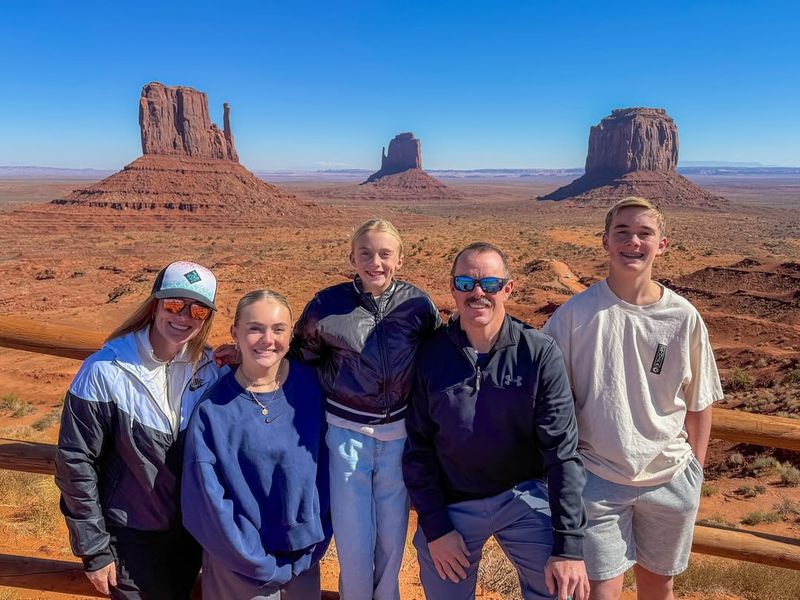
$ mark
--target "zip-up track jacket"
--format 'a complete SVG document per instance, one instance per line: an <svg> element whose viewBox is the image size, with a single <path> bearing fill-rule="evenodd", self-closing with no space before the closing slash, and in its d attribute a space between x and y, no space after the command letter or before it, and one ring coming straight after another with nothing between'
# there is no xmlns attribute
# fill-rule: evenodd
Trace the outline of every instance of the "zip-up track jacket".
<svg viewBox="0 0 800 600"><path fill-rule="evenodd" d="M180 525L178 486L182 461L182 433L196 403L220 373L208 350L194 371L191 362L172 361L167 369L182 369L184 374L179 433L176 437L153 378L157 375L143 367L134 332L111 341L85 361L72 383L66 397L62 416L56 460L56 482L61 491L61 510L65 517L74 554L82 559L86 570L94 571L114 561L109 546L108 526L125 527L148 531L165 531Z"/></svg>
<svg viewBox="0 0 800 600"><path fill-rule="evenodd" d="M553 555L581 559L586 515L581 496L585 482L585 473L577 451L578 436L573 400L561 353L553 339L507 315L484 369L478 366L477 357L457 319L452 319L446 328L438 330L420 351L411 406L406 420L407 438L403 462L404 479L426 538L430 542L454 530L446 509L449 504L465 500L492 497L530 479L544 479L548 487L554 537Z"/></svg>
<svg viewBox="0 0 800 600"><path fill-rule="evenodd" d="M294 354L317 368L322 386L327 396L327 412L354 422L365 424L391 423L404 418L411 388L416 354L421 341L430 335L440 323L438 312L428 295L412 284L397 280L378 298L361 291L358 277L355 281L342 283L322 290L309 302L296 325L292 349Z"/></svg>

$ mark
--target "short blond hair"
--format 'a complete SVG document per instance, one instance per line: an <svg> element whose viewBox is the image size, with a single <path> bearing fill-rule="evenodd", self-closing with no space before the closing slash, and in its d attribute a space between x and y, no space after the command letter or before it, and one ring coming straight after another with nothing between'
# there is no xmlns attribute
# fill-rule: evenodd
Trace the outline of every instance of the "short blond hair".
<svg viewBox="0 0 800 600"><path fill-rule="evenodd" d="M351 253L355 254L355 246L359 237L368 232L375 231L389 234L397 240L399 245L399 254L403 256L403 242L399 232L395 226L390 221L383 219L371 219L361 224L358 228L355 229L350 238Z"/></svg>
<svg viewBox="0 0 800 600"><path fill-rule="evenodd" d="M666 220L663 211L658 207L645 198L633 196L629 196L619 201L610 208L605 217L605 234L609 234L612 221L617 214L623 209L635 207L645 209L655 217L657 224L660 236L666 236Z"/></svg>

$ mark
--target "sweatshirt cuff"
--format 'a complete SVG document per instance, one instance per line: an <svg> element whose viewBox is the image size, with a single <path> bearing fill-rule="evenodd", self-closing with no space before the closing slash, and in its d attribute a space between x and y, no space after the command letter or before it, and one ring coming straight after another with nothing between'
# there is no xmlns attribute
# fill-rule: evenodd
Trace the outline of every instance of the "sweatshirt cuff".
<svg viewBox="0 0 800 600"><path fill-rule="evenodd" d="M418 514L419 525L422 530L427 542L429 543L447 534L455 529L450 519L446 508L443 508L427 514L423 516Z"/></svg>
<svg viewBox="0 0 800 600"><path fill-rule="evenodd" d="M570 535L556 532L554 535L554 540L553 549L551 553L554 556L578 560L583 560L583 534Z"/></svg>
<svg viewBox="0 0 800 600"><path fill-rule="evenodd" d="M85 572L92 572L97 571L114 562L114 558L108 546L103 552L89 556L82 557Z"/></svg>

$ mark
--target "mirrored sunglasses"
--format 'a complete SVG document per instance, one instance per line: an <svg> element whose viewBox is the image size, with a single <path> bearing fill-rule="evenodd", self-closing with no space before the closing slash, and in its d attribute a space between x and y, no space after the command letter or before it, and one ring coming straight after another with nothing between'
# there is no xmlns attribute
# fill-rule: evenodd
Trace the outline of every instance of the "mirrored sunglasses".
<svg viewBox="0 0 800 600"><path fill-rule="evenodd" d="M494 294L500 291L508 282L510 278L490 277L485 277L477 279L467 276L453 276L453 284L456 290L463 292L472 292L476 284L480 286L483 291L488 294Z"/></svg>
<svg viewBox="0 0 800 600"><path fill-rule="evenodd" d="M167 298L162 300L162 305L164 309L173 314L180 314L184 308L188 306L191 317L197 320L205 320L210 316L212 309L204 305L197 303L193 303L189 304L186 300L179 298Z"/></svg>

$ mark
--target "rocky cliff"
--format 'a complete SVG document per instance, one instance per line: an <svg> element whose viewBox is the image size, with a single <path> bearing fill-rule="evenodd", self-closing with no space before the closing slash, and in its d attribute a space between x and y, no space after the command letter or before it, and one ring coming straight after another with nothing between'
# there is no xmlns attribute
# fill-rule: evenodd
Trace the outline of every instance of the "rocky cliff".
<svg viewBox="0 0 800 600"><path fill-rule="evenodd" d="M224 104L224 131L210 121L207 95L189 87L176 86L170 87L157 82L153 82L143 86L139 106L139 120L143 154L172 155L238 161L230 124L230 110L228 104Z"/></svg>

